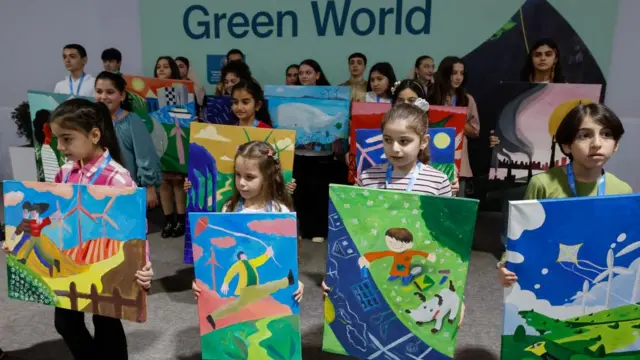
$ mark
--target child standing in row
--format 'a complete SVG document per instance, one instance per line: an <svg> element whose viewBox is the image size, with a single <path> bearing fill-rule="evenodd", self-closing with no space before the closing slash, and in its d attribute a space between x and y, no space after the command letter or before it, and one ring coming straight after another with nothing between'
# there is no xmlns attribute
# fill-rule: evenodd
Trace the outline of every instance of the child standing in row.
<svg viewBox="0 0 640 360"><path fill-rule="evenodd" d="M377 63L373 65L370 71L366 90L367 90L364 98L364 102L391 103L392 93L391 89L396 81L396 76L392 66L387 62L380 63Z"/></svg>

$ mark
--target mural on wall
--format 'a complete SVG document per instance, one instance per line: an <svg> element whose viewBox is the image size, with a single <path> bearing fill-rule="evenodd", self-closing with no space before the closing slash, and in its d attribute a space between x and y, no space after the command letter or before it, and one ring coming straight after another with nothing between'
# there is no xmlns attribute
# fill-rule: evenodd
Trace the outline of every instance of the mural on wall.
<svg viewBox="0 0 640 360"><path fill-rule="evenodd" d="M505 302L502 342L502 359L555 359L560 360L583 359L636 359L640 357L640 251L639 230L636 222L640 212L640 195L589 197L535 201L536 200L510 202L509 215L507 253L507 268L517 274L519 280L510 288L505 289ZM566 214L575 215L568 218Z"/></svg>
<svg viewBox="0 0 640 360"><path fill-rule="evenodd" d="M326 283L332 290L325 299L325 319L322 350L362 358L376 358L381 355L391 359L452 359L455 351L457 335L478 204L476 200L428 196L413 193L370 189L350 186L330 185L329 228ZM449 221L454 213L457 221Z"/></svg>
<svg viewBox="0 0 640 360"><path fill-rule="evenodd" d="M135 281L135 272L143 267L147 260L146 221L146 194L144 189L31 182L3 181L6 244L11 251L7 256L8 292L10 298L139 322L146 322L146 293Z"/></svg>
<svg viewBox="0 0 640 360"><path fill-rule="evenodd" d="M244 359L278 359L296 360L301 359L301 337L299 308L293 297L298 285L297 225L295 213L190 213L189 218L193 226L192 233L196 282L202 291L198 299L198 309L203 359L227 360Z"/></svg>

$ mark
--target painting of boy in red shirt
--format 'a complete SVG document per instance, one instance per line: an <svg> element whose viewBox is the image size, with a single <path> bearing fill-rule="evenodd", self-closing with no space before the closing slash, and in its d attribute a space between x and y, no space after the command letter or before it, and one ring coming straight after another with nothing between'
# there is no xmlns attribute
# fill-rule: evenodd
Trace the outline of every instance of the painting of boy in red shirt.
<svg viewBox="0 0 640 360"><path fill-rule="evenodd" d="M401 278L404 285L409 285L414 276L410 273L412 257L419 256L424 257L432 263L436 260L436 255L421 251L410 250L413 246L413 235L407 228L389 228L385 234L385 241L389 250L385 251L370 252L359 258L358 262L361 268L369 267L371 262L387 257L393 257L393 263L389 272L388 282Z"/></svg>
<svg viewBox="0 0 640 360"><path fill-rule="evenodd" d="M53 277L54 272L54 268L60 273L60 261L51 256L42 248L41 239L41 233L43 228L51 224L51 219L48 217L44 219L40 218L41 214L47 211L49 207L49 205L45 203L36 203L31 206L30 211L31 218L28 221L28 226L30 234L30 238L25 243L25 250L21 259L17 260L24 265L35 248L44 259L44 261L48 267L50 276ZM60 216L57 212L53 216Z"/></svg>

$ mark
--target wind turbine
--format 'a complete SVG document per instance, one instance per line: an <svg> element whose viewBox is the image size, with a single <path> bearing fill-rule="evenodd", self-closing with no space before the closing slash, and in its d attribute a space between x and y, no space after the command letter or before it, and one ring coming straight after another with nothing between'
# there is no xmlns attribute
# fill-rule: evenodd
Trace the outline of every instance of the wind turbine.
<svg viewBox="0 0 640 360"><path fill-rule="evenodd" d="M60 215L59 216L54 218L51 226L52 228L57 227L58 229L58 244L60 249L64 248L63 247L63 231L65 230L70 233L72 232L64 222L65 215L64 217L61 212L60 207L59 201L56 201L56 206L57 210L56 213Z"/></svg>
<svg viewBox="0 0 640 360"><path fill-rule="evenodd" d="M78 237L79 242L78 246L83 244L82 231L81 222L81 218L82 212L88 217L95 222L97 221L95 217L85 208L82 206L81 199L81 192L79 187L78 192L76 197L77 199L77 205L72 208L67 214L67 217L71 216L74 212L78 211L77 217L77 221Z"/></svg>
<svg viewBox="0 0 640 360"><path fill-rule="evenodd" d="M638 292L640 285L640 263L636 270L636 275L632 292L631 299L631 303L636 304L638 300ZM640 248L640 240L629 245L620 251L616 254L616 258L620 257L627 254Z"/></svg>
<svg viewBox="0 0 640 360"><path fill-rule="evenodd" d="M115 200L114 196L108 203L105 208L103 212L99 214L93 214L93 215L96 219L100 218L102 223L103 231L103 238L107 237L106 233L107 225L107 221L114 229L119 230L119 228L115 222L108 216L108 212L112 206Z"/></svg>
<svg viewBox="0 0 640 360"><path fill-rule="evenodd" d="M614 254L612 249L609 249L607 256L607 269L601 273L594 279L594 283L598 283L608 277L607 291L605 301L605 306L608 310L609 307L611 294L612 285L612 281L615 274L628 274L630 273L626 268L622 267L618 267L614 266Z"/></svg>
<svg viewBox="0 0 640 360"><path fill-rule="evenodd" d="M581 299L582 301L582 313L586 315L586 302L588 298L590 299L594 299L595 297L588 292L589 290L589 282L590 281L586 280L584 282L582 291L580 291L570 299L575 300Z"/></svg>

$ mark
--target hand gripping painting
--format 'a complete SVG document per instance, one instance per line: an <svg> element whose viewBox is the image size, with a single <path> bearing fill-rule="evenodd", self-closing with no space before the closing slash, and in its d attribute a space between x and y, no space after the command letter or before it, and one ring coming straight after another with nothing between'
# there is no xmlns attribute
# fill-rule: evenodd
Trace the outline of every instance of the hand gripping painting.
<svg viewBox="0 0 640 360"><path fill-rule="evenodd" d="M382 358L397 359L452 359L454 355L473 236L478 205L477 200L426 196L413 193L371 189L330 184L329 230L326 281L331 290L325 300L325 321L323 337L323 350L368 359Z"/></svg>
<svg viewBox="0 0 640 360"><path fill-rule="evenodd" d="M298 264L296 218L295 213L191 213L194 262L197 286L202 290L198 300L198 307L203 359L227 360L244 359L259 359L296 360L301 359L301 345L299 308L292 295L298 289Z"/></svg>
<svg viewBox="0 0 640 360"><path fill-rule="evenodd" d="M168 172L187 173L189 128L190 124L196 117L194 86L193 82L181 80L161 79L129 75L123 75L127 83L128 98L135 113L144 121L150 134L160 161L162 170Z"/></svg>
<svg viewBox="0 0 640 360"><path fill-rule="evenodd" d="M6 243L10 251L7 257L9 298L38 303L138 322L146 322L146 292L136 283L135 272L143 267L147 260L146 221L146 194L144 189L31 182L5 181L3 185Z"/></svg>
<svg viewBox="0 0 640 360"><path fill-rule="evenodd" d="M506 268L516 273L518 280L512 287L505 289L505 302L502 344L502 359L620 359L628 360L640 358L640 233L637 220L640 215L640 195L593 197L545 200L510 201Z"/></svg>
<svg viewBox="0 0 640 360"><path fill-rule="evenodd" d="M28 97L29 109L30 111L34 137L33 141L36 158L36 165L38 180L44 182L53 182L57 173L62 165L66 162L66 157L57 148L58 143L57 139L50 129L48 121L52 112L62 103L78 96L37 91L28 91ZM85 98L89 100L96 101L92 98Z"/></svg>

